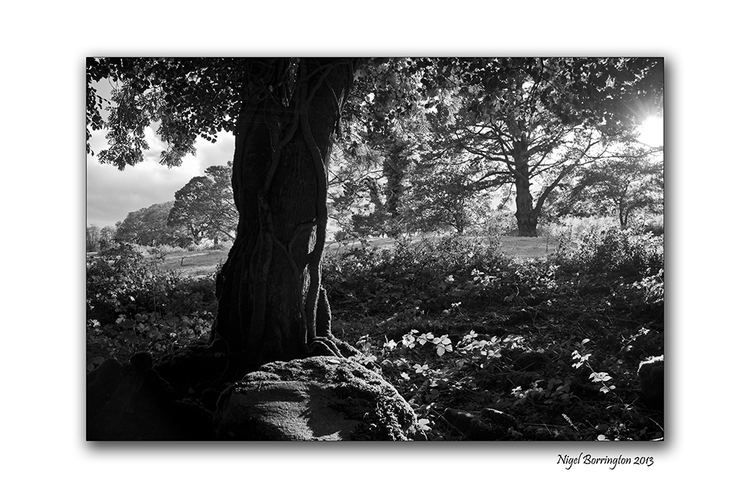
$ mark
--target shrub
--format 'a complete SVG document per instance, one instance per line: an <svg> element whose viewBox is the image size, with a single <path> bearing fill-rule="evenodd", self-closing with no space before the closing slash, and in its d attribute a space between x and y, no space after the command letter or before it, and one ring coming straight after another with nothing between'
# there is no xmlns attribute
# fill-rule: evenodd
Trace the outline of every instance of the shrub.
<svg viewBox="0 0 750 498"><path fill-rule="evenodd" d="M571 273L594 275L608 280L620 278L624 278L628 281L638 280L656 275L663 270L663 240L650 234L638 234L631 230L621 230L614 227L600 232L592 231L583 236L579 244L562 244L556 254L551 258L554 263L559 265L562 270Z"/></svg>
<svg viewBox="0 0 750 498"><path fill-rule="evenodd" d="M497 275L514 264L496 250L495 246L477 240L450 236L445 238L426 239L413 244L406 239L398 239L393 249L381 250L366 247L354 249L342 254L326 254L323 261L325 284L334 305L349 303L363 311L376 312L407 308L438 313L450 308L452 304L467 298L466 305L479 305L487 296L485 290L487 286L478 275Z"/></svg>
<svg viewBox="0 0 750 498"><path fill-rule="evenodd" d="M157 357L169 352L173 352L194 342L208 339L214 316L210 313L197 311L189 314L152 312L148 313L136 313L131 319L121 314L113 323L103 323L95 319L87 319L87 371L92 370L107 358L111 357L123 362L127 361L135 352L146 351Z"/></svg>
<svg viewBox="0 0 750 498"><path fill-rule="evenodd" d="M566 246L579 244L593 235L601 233L610 229L619 227L619 223L615 218L609 217L579 217L567 216L557 220L540 228L540 231L548 234L552 237L559 240L562 245Z"/></svg>
<svg viewBox="0 0 750 498"><path fill-rule="evenodd" d="M664 236L664 231L663 220L655 220L644 224L643 229L642 229L644 233L650 233L656 236Z"/></svg>
<svg viewBox="0 0 750 498"><path fill-rule="evenodd" d="M517 222L513 213L506 210L500 211L492 211L483 224L482 230L484 234L492 237L505 236L517 232Z"/></svg>
<svg viewBox="0 0 750 498"><path fill-rule="evenodd" d="M112 248L87 259L86 275L87 287L87 335L89 359L113 356L122 359L139 350L146 350L158 354L178 346L206 336L216 311L215 286L212 278L193 279L180 276L177 272L160 270L157 263L163 255L158 249L152 249L147 257L142 249L129 244L118 244Z"/></svg>

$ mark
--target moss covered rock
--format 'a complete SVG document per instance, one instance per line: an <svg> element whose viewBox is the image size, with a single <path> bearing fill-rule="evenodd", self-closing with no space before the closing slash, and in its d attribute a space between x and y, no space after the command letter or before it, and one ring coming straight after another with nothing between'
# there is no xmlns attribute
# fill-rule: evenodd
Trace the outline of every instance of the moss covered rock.
<svg viewBox="0 0 750 498"><path fill-rule="evenodd" d="M303 440L322 441L367 440L403 441L425 438L417 427L415 416L411 408L395 388L379 375L350 359L317 356L285 362L272 362L247 375L224 391L219 400L215 418L215 428L219 438L235 440Z"/></svg>

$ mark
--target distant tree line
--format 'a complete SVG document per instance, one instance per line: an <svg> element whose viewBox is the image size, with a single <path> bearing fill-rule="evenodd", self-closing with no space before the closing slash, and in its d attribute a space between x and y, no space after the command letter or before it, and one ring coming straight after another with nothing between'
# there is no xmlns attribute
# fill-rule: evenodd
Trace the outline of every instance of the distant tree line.
<svg viewBox="0 0 750 498"><path fill-rule="evenodd" d="M106 249L116 242L134 243L147 246L163 246L186 247L199 244L205 240L212 241L215 247L221 242L233 240L237 222L237 212L233 203L231 185L231 162L226 166L211 166L207 168L204 175L194 177L183 187L175 193L175 200L151 205L129 213L123 221L116 223L116 227L105 227L101 229L93 225L88 226L86 234L86 252Z"/></svg>
<svg viewBox="0 0 750 498"><path fill-rule="evenodd" d="M107 248L111 247L115 240L116 228L111 226L107 226L100 228L95 225L89 225L86 229L86 252L94 252L107 249Z"/></svg>

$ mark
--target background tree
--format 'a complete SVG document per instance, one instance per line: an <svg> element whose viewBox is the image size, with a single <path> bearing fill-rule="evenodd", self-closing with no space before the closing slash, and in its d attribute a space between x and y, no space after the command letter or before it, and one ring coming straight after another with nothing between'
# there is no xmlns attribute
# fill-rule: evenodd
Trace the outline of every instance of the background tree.
<svg viewBox="0 0 750 498"><path fill-rule="evenodd" d="M342 133L338 141L340 153L333 164L332 179L332 207L339 223L354 236L387 234L396 237L404 228L403 214L408 208L403 201L409 187L409 171L420 159L421 145L429 131L426 116L427 109L421 105L421 81L424 71L419 58L390 58L376 60L359 68L352 91L352 97L345 106ZM351 220L342 219L349 216Z"/></svg>
<svg viewBox="0 0 750 498"><path fill-rule="evenodd" d="M89 225L86 229L86 252L99 251L100 232L99 228L94 225Z"/></svg>
<svg viewBox="0 0 750 498"><path fill-rule="evenodd" d="M577 168L601 157L608 138L632 131L638 117L633 99L660 98L661 59L506 58L498 59L464 59L442 62L434 66L436 84L431 90L437 111L433 120L445 138L445 150L460 149L484 159L488 167L486 179L494 178L496 185L512 182L515 188L518 230L520 236L536 236L538 220L551 193Z"/></svg>
<svg viewBox="0 0 750 498"><path fill-rule="evenodd" d="M389 234L393 234L393 230L388 228L394 223L386 209L386 205L382 199L381 188L377 181L371 177L367 177L362 182L369 196L369 207L373 209L368 212L355 213L351 215L350 235L359 238L363 238L369 236L380 236Z"/></svg>
<svg viewBox="0 0 750 498"><path fill-rule="evenodd" d="M177 246L186 246L191 240L184 231L178 228L169 226L167 222L174 200L163 203L155 204L129 213L126 217L116 228L115 240L122 242L127 242L150 246L166 245Z"/></svg>
<svg viewBox="0 0 750 498"><path fill-rule="evenodd" d="M238 219L237 211L234 205L231 184L231 162L226 166L211 166L206 169L205 175L192 178L185 186L175 193L175 200L168 217L168 225L172 227L182 227L192 238L195 244L200 243L202 239L207 238L212 239L216 247L220 239L233 241Z"/></svg>
<svg viewBox="0 0 750 498"><path fill-rule="evenodd" d="M490 209L490 197L488 188L483 178L477 176L476 162L459 154L448 156L441 154L431 159L425 158L410 170L409 186L405 200L404 224L411 231L438 231L452 228L461 235L468 229L482 221Z"/></svg>
<svg viewBox="0 0 750 498"><path fill-rule="evenodd" d="M116 232L116 228L111 226L106 226L101 228L100 232L99 243L99 250L105 250L109 248L113 245L115 238Z"/></svg>
<svg viewBox="0 0 750 498"><path fill-rule="evenodd" d="M663 213L663 160L657 158L654 153L659 151L630 148L621 158L598 161L581 171L571 189L562 197L559 208L560 214L571 214L576 216L611 215L616 216L622 229L626 228L632 219L632 215L639 211L655 213Z"/></svg>

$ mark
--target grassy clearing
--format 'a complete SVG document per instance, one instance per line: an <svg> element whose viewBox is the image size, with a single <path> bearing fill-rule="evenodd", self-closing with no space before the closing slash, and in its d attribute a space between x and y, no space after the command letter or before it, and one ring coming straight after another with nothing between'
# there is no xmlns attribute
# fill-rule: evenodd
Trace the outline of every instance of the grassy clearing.
<svg viewBox="0 0 750 498"><path fill-rule="evenodd" d="M170 253L165 255L163 260L159 262L159 269L166 271L175 271L184 276L195 277L204 277L213 275L216 271L218 267L226 261L228 249L218 249L199 252L194 252L182 251Z"/></svg>
<svg viewBox="0 0 750 498"><path fill-rule="evenodd" d="M215 250L207 250L198 252L178 251L167 253L158 264L160 269L168 271L175 271L184 276L195 277L204 277L214 274L218 266L225 262L229 250L224 248ZM555 252L558 246L558 240L550 237L529 238L521 237L504 236L491 238L491 243L499 253L512 259L523 260L544 258ZM361 241L339 242L331 242L326 245L326 254L343 255L353 250L365 247L376 249L393 249L397 242L394 238L374 238L366 241L364 247ZM415 245L438 242L439 237L431 236L424 237L413 237L409 242ZM461 237L465 240L480 240L480 237Z"/></svg>

